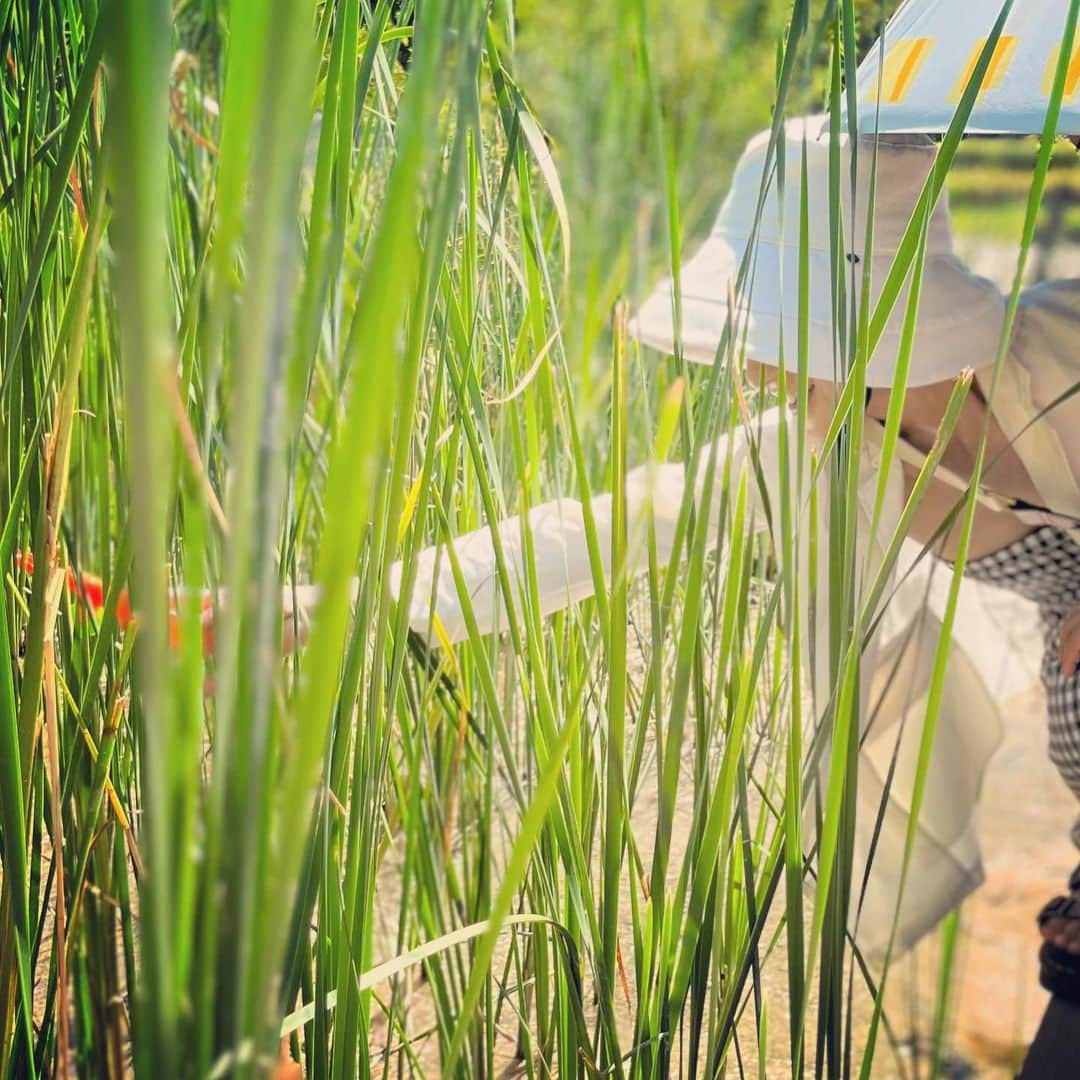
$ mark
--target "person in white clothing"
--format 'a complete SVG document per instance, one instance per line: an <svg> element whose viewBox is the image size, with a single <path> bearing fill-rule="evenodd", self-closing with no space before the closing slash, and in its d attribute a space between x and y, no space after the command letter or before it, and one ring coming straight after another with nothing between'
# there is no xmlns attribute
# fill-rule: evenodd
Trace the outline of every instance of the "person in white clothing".
<svg viewBox="0 0 1080 1080"><path fill-rule="evenodd" d="M980 443L986 433L986 453L965 576L1011 590L1037 606L1046 638L1041 677L1047 694L1050 757L1080 800L1080 430L1080 334L1080 281L1052 282L1024 291L996 387L994 369L1005 317L1005 301L994 286L969 274L953 253L947 208L943 200L928 225L926 266L900 429L904 499L909 497L963 370L974 369L973 380L941 462L908 528L909 538L948 563L956 556L960 529L948 526L973 475ZM799 338L798 278L801 160L805 141L810 205L810 418L820 439L831 419L837 392L830 267L827 137L820 119L787 124L787 190L779 196L773 180L752 259L752 284L728 310L734 282L748 246L769 145L768 132L751 142L740 163L731 192L706 243L681 269L681 342L675 341L674 285L669 278L648 299L633 325L642 341L664 351L680 348L689 360L713 363L729 320L752 375L775 381L783 341L790 357ZM865 236L858 234L848 253L855 292L862 286L861 260L870 258L876 300L936 155L929 138L909 136L879 139L874 251L866 251ZM1041 974L1043 985L1067 1000L1080 1002L1080 869L1070 881L1071 896L1054 899L1038 917L1044 943ZM896 377L905 304L902 297L867 365L866 430L875 439L887 415ZM858 158L854 220L864 220L875 146L867 139ZM845 224L852 209L851 190L845 190ZM939 766L949 760L947 750L937 755Z"/></svg>
<svg viewBox="0 0 1080 1080"><path fill-rule="evenodd" d="M1012 588L1039 607L1047 634L1043 679L1048 691L1051 757L1080 798L1080 518L1080 396L1068 395L1080 382L1080 282L1055 283L1025 291L996 388L992 376L1005 321L1006 302L995 285L971 275L954 253L947 205L942 199L926 225L926 257L901 425L901 453L890 464L883 507L876 507L885 420L902 352L905 288L866 366L864 444L857 449L860 469L859 541L860 590L874 580L961 374L972 381L944 455L909 525L908 539L948 564L956 554L958 529L946 527L971 476L985 428L987 449L966 575ZM925 699L940 621L914 578L896 590L863 659L863 716L855 842L857 867L873 862L854 931L864 952L883 952L893 935L900 950L912 946L983 880L974 814L981 776L1000 739L999 713L980 673L985 643L964 649L971 626L958 620L912 859L919 887L897 898ZM832 283L828 140L821 117L788 122L783 143L786 185L780 192L768 132L750 141L709 238L681 270L680 332L676 341L674 283L664 280L631 320L631 332L645 344L705 364L734 360L756 378L774 379L782 357L792 369L799 339L800 204L804 153L809 204L808 418L811 445L823 440L840 390ZM530 533L541 614L552 613L593 594L583 506L562 498L455 540L451 546L464 584L460 590L442 547L421 552L408 604L411 628L429 635L435 615L444 642L467 639L469 620L480 634L499 632L508 618L496 568L494 531L511 574L525 580L525 533ZM935 146L925 137L905 136L858 146L854 184L850 181L851 148L844 139L841 171L844 222L856 224L843 254L856 300L867 268L876 302L936 157ZM684 466L660 463L629 471L626 483L631 536L651 522L661 565L674 558L675 525L686 494ZM753 453L765 491L750 483L751 504L777 497L782 476L806 475L793 460L780 469L784 403L719 438L716 453L736 477ZM1043 913L1043 982L1061 996L1080 1000L1080 876L1072 883L1078 899L1060 898ZM312 588L286 589L286 648L298 643L318 597ZM602 494L590 506L605 560L610 552L611 500ZM872 251L865 226L871 170L877 168ZM738 272L749 250L751 285L737 291ZM819 656L818 686L829 686L827 657ZM819 596L813 619L828 618L828 597ZM827 529L827 491L819 499ZM720 350L728 332L738 347ZM693 496L706 496L699 475Z"/></svg>

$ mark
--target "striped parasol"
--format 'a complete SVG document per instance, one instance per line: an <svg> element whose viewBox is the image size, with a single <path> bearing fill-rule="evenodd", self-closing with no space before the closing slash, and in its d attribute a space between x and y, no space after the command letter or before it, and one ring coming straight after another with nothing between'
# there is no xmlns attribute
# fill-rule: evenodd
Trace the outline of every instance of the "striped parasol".
<svg viewBox="0 0 1080 1080"><path fill-rule="evenodd" d="M888 24L880 42L871 50L858 72L859 123L861 131L943 133L948 127L1003 9L1002 0L908 0ZM966 130L972 134L1036 134L1043 129L1070 7L1070 0L1016 0L983 77L982 86ZM1080 35L1071 50L1058 129L1058 134L1080 135Z"/></svg>

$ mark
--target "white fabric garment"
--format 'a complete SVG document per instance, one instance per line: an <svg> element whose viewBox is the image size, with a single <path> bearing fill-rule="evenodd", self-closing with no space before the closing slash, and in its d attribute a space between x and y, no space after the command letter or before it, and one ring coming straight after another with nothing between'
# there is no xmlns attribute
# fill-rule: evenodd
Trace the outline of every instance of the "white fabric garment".
<svg viewBox="0 0 1080 1080"><path fill-rule="evenodd" d="M1007 358L993 402L993 412L1006 435L1015 440L1015 448L1047 506L1058 513L1080 516L1080 392L1055 407L1036 423L1036 417L1062 396L1080 385L1080 279L1047 282L1030 288L1022 294ZM984 394L990 393L993 357L980 358L967 352Z"/></svg>

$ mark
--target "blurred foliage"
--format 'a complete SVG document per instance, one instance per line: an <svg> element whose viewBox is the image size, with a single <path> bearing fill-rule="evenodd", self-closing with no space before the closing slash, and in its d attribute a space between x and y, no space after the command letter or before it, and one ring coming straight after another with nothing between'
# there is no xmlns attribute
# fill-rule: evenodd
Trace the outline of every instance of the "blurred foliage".
<svg viewBox="0 0 1080 1080"><path fill-rule="evenodd" d="M688 222L702 215L726 187L735 156L748 135L768 124L774 100L776 47L785 28L791 5L785 0L713 0L703 5L649 4L649 57L642 57L635 27L626 11L631 5L554 5L528 0L518 4L517 74L553 138L571 205L588 211L588 231L596 235L607 231L605 217L621 223L660 201L664 178L650 119L631 97L642 92L642 81L628 77L637 65L648 62L659 93L665 134L678 161L680 192ZM621 68L630 93L621 116L604 115L611 103L606 90ZM627 139L637 142L637 152L627 155ZM637 168L626 168L627 159L637 161Z"/></svg>
<svg viewBox="0 0 1080 1080"><path fill-rule="evenodd" d="M647 64L658 90L665 136L677 163L684 229L691 235L700 228L726 189L734 162L749 136L769 124L775 100L776 62L792 10L788 0L710 0L701 6L648 0L643 4L555 5L537 0L522 0L517 5L516 71L554 142L570 206L585 218L575 233L608 243L638 217L656 213L663 197L663 162L657 149L655 127L644 113L645 101L633 101L633 93L642 94L644 79L628 80L623 116L604 115L611 102L606 89L621 67L627 76ZM860 59L900 0L857 0ZM811 111L822 107L820 69L828 54L822 48L807 67L794 108ZM642 57L632 9L645 11L649 56ZM827 8L812 15L823 26L831 19ZM627 139L636 141L637 152L627 155ZM637 160L637 168L626 169L627 160Z"/></svg>
<svg viewBox="0 0 1080 1080"><path fill-rule="evenodd" d="M858 44L861 58L865 53L877 40L885 23L899 6L900 0L855 0L855 6L858 22Z"/></svg>
<svg viewBox="0 0 1080 1080"><path fill-rule="evenodd" d="M665 184L677 185L683 252L693 247L707 228L728 185L735 162L748 137L770 124L775 101L776 67L791 15L791 0L708 0L702 5L653 0L632 3L563 5L522 0L515 5L514 63L517 77L551 139L572 222L577 267L592 267L592 279L576 274L566 308L568 337L587 354L595 335L574 316L585 309L604 310L625 278L627 262L643 277L631 283L631 295L640 296L663 270L670 250L665 212ZM811 45L788 107L789 115L824 109L822 68L828 61L828 42L835 6L812 5ZM858 0L860 59L900 0ZM656 87L660 115L653 111L647 88L650 78ZM611 266L610 282L595 279L596 267ZM624 92L608 93L621 84Z"/></svg>

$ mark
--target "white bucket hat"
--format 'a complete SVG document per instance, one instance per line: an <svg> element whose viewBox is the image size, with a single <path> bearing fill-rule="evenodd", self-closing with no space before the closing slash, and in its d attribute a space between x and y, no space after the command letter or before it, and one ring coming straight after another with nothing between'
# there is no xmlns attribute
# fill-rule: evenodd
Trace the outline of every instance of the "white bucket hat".
<svg viewBox="0 0 1080 1080"><path fill-rule="evenodd" d="M803 144L806 140L809 219L809 372L812 377L833 380L840 367L834 316L830 244L829 149L823 116L788 121L785 127L786 181L782 201L775 176L771 177L745 287L736 299L735 333L747 356L764 364L779 364L782 332L785 365L794 370L797 354L800 209ZM1005 301L995 284L970 274L954 253L947 203L940 199L930 222L918 320L908 382L912 387L952 379L965 368L989 365L996 353L1004 320ZM682 268L682 348L688 361L712 364L728 321L729 299L751 240L770 140L768 130L751 139L737 166L732 185L706 242ZM849 262L861 262L845 279L861 292L865 259L870 255L873 299L876 303L936 156L934 143L926 136L879 137L873 252L866 251L866 211L873 161L872 142L866 139L858 156L856 234L846 239ZM674 353L673 282L667 277L649 297L630 324L632 332L643 344ZM906 307L906 286L868 364L868 385L887 387L893 383ZM842 202L844 230L851 230L852 210L849 139L842 138Z"/></svg>

